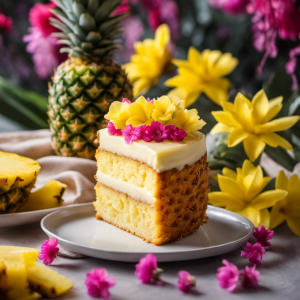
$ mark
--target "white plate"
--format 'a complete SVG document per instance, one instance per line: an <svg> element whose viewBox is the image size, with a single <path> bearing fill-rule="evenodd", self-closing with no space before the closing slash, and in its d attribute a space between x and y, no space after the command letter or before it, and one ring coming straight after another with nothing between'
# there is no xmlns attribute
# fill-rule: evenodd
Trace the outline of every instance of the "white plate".
<svg viewBox="0 0 300 300"><path fill-rule="evenodd" d="M203 226L191 235L179 241L159 246L155 246L145 242L141 239L103 221L95 220L95 212L92 204L85 204L78 207L72 206L63 210L57 211L43 218L41 222L41 226L44 232L51 238L55 237L63 247L70 251L93 257L110 260L126 262L138 262L139 258L144 257L146 253L151 253L155 254L159 262L191 260L218 255L232 251L243 245L252 235L254 228L253 224L247 219L242 216L220 208L209 206L207 210L207 214L209 218L208 223Z"/></svg>
<svg viewBox="0 0 300 300"><path fill-rule="evenodd" d="M61 206L63 207L59 207L50 209L39 210L35 211L23 212L7 214L0 214L0 229L25 225L37 223L41 221L45 216L55 211L67 208L67 206ZM82 204L77 204L80 205Z"/></svg>

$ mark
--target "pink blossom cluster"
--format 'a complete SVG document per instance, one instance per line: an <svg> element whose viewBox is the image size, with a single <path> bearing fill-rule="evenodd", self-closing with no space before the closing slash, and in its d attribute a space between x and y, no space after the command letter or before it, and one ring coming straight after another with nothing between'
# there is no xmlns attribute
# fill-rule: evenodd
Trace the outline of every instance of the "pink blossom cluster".
<svg viewBox="0 0 300 300"><path fill-rule="evenodd" d="M183 129L180 129L173 125L167 125L165 126L161 123L157 121L153 121L150 125L141 125L137 127L133 127L130 123L123 131L116 128L112 122L109 122L108 127L108 133L112 135L124 135L126 144L132 144L133 140L134 141L144 140L146 142L150 142L154 141L158 143L167 140L179 142L183 141L187 134Z"/></svg>
<svg viewBox="0 0 300 300"><path fill-rule="evenodd" d="M261 74L266 60L269 56L273 58L277 56L278 52L276 44L276 39L278 35L282 39L296 40L300 33L300 13L296 6L296 0L251 0L249 4L247 5L246 10L249 14L253 15L252 19L253 43L254 47L259 51L266 51L258 68L258 73Z"/></svg>
<svg viewBox="0 0 300 300"><path fill-rule="evenodd" d="M222 261L225 266L221 267L217 269L217 278L219 282L220 287L232 292L235 290L240 279L244 287L249 287L259 288L258 284L259 278L259 271L256 270L256 266L261 264L261 260L265 252L265 248L272 246L269 241L274 236L274 231L268 230L262 225L254 229L253 236L256 238L257 242L253 245L248 242L246 244L246 249L241 251L241 256L245 258L249 258L249 262L254 265L251 267L246 266L244 270L239 271L237 267L233 264L225 260Z"/></svg>
<svg viewBox="0 0 300 300"><path fill-rule="evenodd" d="M56 4L52 3L46 4L36 3L31 9L29 13L29 19L31 26L28 30L30 34L23 36L23 41L28 43L26 50L33 55L34 68L36 72L40 78L49 78L53 74L53 70L62 62L67 59L67 55L59 53L62 46L57 45L58 38L52 36L51 33L58 31L57 29L50 24L50 17L54 17L50 10L56 7Z"/></svg>
<svg viewBox="0 0 300 300"><path fill-rule="evenodd" d="M222 262L224 266L217 269L217 278L219 282L219 286L228 291L233 292L236 288L240 279L243 287L250 288L259 288L258 284L260 272L256 270L256 264L252 267L247 267L243 270L239 271L237 267L233 264L224 259Z"/></svg>
<svg viewBox="0 0 300 300"><path fill-rule="evenodd" d="M1 12L1 8L0 10L0 32L3 31L4 33L8 33L11 30L12 26L12 19L9 17L8 17Z"/></svg>

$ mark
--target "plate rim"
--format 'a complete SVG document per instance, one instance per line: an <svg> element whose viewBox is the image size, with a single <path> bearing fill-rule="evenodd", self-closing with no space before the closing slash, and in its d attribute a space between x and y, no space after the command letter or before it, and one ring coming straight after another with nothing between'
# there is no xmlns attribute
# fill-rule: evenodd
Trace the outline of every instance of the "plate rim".
<svg viewBox="0 0 300 300"><path fill-rule="evenodd" d="M164 255L178 253L187 253L210 249L214 249L235 244L243 241L247 241L253 234L254 230L254 226L252 222L248 219L241 215L234 212L229 211L223 208L217 207L212 205L208 205L207 209L210 208L221 212L236 216L240 218L244 219L244 221L250 225L250 229L249 233L242 237L234 241L213 246L210 246L206 248L202 248L186 250L169 251L161 252L154 252L154 254ZM128 254L142 255L150 252L145 251L129 251L109 250L100 248L90 247L82 245L76 243L65 239L53 233L47 229L44 223L49 218L53 215L61 212L63 210L58 210L60 211L55 211L49 214L42 219L40 223L42 230L49 236L57 238L58 242L61 241L65 244L70 244L74 246L79 247L84 249L93 250L105 253L121 254L130 255ZM81 206L88 206L92 205L92 203L85 203ZM67 208L72 208L72 205ZM158 247L163 246L163 245L159 245ZM164 244L165 246L169 244Z"/></svg>

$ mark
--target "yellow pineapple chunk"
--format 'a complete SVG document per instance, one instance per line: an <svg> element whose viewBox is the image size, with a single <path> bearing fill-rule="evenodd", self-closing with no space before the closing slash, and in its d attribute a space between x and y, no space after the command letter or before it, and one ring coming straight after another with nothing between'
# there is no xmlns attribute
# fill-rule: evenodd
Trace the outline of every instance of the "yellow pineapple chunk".
<svg viewBox="0 0 300 300"><path fill-rule="evenodd" d="M29 158L24 157L16 154L3 152L0 151L0 194L8 191L13 188L24 187L35 181L36 178L41 168L38 162Z"/></svg>
<svg viewBox="0 0 300 300"><path fill-rule="evenodd" d="M22 212L38 210L53 208L61 206L61 205L63 201L62 197L66 188L67 188L67 185L58 181L53 180L49 180L44 187L29 195L29 200L28 198L27 202L17 211Z"/></svg>
<svg viewBox="0 0 300 300"><path fill-rule="evenodd" d="M39 250L34 248L27 247L9 246L0 246L0 258L2 258L2 259L9 253L13 251L13 252L18 251L24 251L28 252L33 251L31 252L39 254Z"/></svg>
<svg viewBox="0 0 300 300"><path fill-rule="evenodd" d="M7 282L6 297L11 300L27 300L38 299L42 296L39 293L33 292L30 290L27 278L27 270L25 260L22 252L11 252L7 253L4 259L5 273L6 278L7 276Z"/></svg>
<svg viewBox="0 0 300 300"><path fill-rule="evenodd" d="M40 265L36 265L29 268L28 271L28 280L32 289L48 297L53 298L61 295L65 293L70 290L73 286L73 282L68 279L64 276L50 269Z"/></svg>

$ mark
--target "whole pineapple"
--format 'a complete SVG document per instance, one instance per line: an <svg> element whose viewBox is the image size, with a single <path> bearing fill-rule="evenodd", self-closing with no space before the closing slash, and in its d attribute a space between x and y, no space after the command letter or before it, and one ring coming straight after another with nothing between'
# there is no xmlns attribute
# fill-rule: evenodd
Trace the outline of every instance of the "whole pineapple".
<svg viewBox="0 0 300 300"><path fill-rule="evenodd" d="M60 50L69 54L69 58L58 67L49 86L49 123L52 136L52 145L56 153L63 156L72 156L86 158L94 158L95 151L98 146L95 142L98 130L107 126L107 122L104 117L113 101L120 101L124 98L132 99L132 88L126 75L121 66L114 63L111 57L111 52L120 46L115 44L115 38L122 30L122 26L118 26L125 14L111 16L113 12L120 4L122 0L53 0L59 6L52 11L59 20L51 18L52 25L63 31L54 35L62 39L58 42L67 46Z"/></svg>
<svg viewBox="0 0 300 300"><path fill-rule="evenodd" d="M13 213L17 211L27 200L29 196L31 190L34 186L35 181L38 174L40 170L40 166L38 162L34 160L11 153L0 152L0 214L9 213Z"/></svg>

